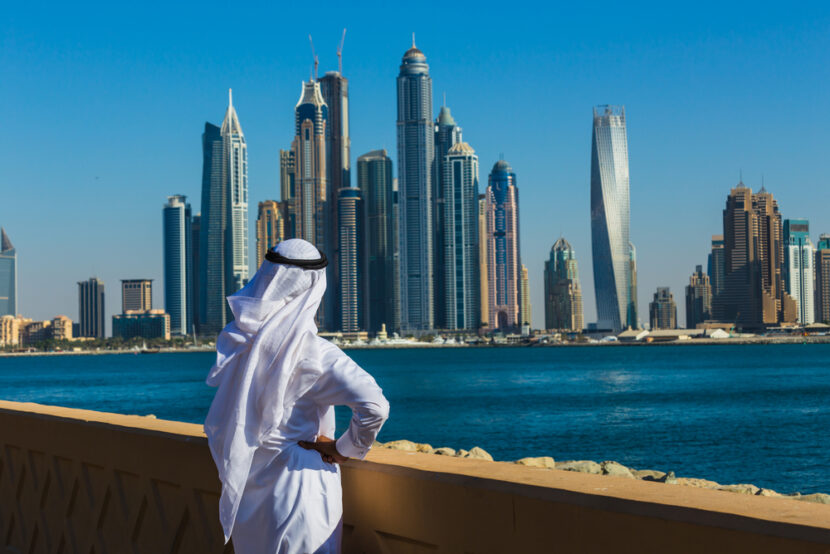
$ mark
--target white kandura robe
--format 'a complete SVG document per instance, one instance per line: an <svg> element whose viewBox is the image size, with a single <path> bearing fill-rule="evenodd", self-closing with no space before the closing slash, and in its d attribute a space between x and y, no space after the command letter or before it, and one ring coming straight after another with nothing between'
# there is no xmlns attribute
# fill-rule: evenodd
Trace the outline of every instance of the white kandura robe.
<svg viewBox="0 0 830 554"><path fill-rule="evenodd" d="M320 434L332 438L335 432L334 405L348 405L354 412L348 429L337 441L337 450L341 455L359 459L365 457L388 414L388 405L374 379L331 343L321 339L322 364L329 367L306 394L298 400L282 424L255 453L250 473L236 517L233 533L234 550L239 554L260 553L304 552L340 553L342 502L339 465L324 462L317 451L304 449L296 443L301 440L315 440Z"/></svg>
<svg viewBox="0 0 830 554"><path fill-rule="evenodd" d="M247 287L227 298L235 318L217 338L217 360L206 382L218 389L205 422L205 430L223 487L220 502L220 518L227 540L232 536L236 554L321 553L340 552L342 501L339 466L324 462L318 452L299 447L298 440L313 441L320 435L334 437L334 405L348 405L354 412L348 429L336 442L338 452L347 457L363 459L388 415L389 406L375 380L332 343L318 337L314 317L325 290L325 270L311 270L265 261ZM320 254L309 242L292 238L277 245L276 251L289 259L316 259Z"/></svg>

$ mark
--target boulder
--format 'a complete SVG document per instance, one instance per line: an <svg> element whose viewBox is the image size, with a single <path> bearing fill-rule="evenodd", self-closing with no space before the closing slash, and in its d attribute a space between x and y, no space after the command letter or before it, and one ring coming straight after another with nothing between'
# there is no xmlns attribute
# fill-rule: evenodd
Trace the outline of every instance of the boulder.
<svg viewBox="0 0 830 554"><path fill-rule="evenodd" d="M533 467L550 469L554 469L556 465L554 460L552 457L545 456L541 457L528 457L517 460L514 464L525 465L523 466Z"/></svg>
<svg viewBox="0 0 830 554"><path fill-rule="evenodd" d="M632 479L635 478L630 469L625 466L614 461L605 461L600 464L602 472L605 475L617 476Z"/></svg>
<svg viewBox="0 0 830 554"><path fill-rule="evenodd" d="M451 456L455 456L456 454L456 450L448 447L440 447L435 449L434 449L432 453L438 455Z"/></svg>
<svg viewBox="0 0 830 554"><path fill-rule="evenodd" d="M793 498L798 500L817 503L826 504L830 504L830 494L820 493L812 493L814 494L801 495Z"/></svg>
<svg viewBox="0 0 830 554"><path fill-rule="evenodd" d="M411 441L407 440L397 440L388 442L383 445L383 448L390 449L415 452L417 449L417 444Z"/></svg>
<svg viewBox="0 0 830 554"><path fill-rule="evenodd" d="M665 472L654 470L633 470L633 475L637 478L642 480L651 481L659 481L666 475Z"/></svg>
<svg viewBox="0 0 830 554"><path fill-rule="evenodd" d="M723 485L717 488L720 490L742 494L755 495L761 490L757 486L750 484L732 484L730 485Z"/></svg>
<svg viewBox="0 0 830 554"><path fill-rule="evenodd" d="M428 444L424 443L416 443L416 450L417 452L428 453L432 453L434 450L432 446Z"/></svg>
<svg viewBox="0 0 830 554"><path fill-rule="evenodd" d="M470 452L464 449L458 449L456 452L455 456L458 457L468 457Z"/></svg>
<svg viewBox="0 0 830 554"><path fill-rule="evenodd" d="M714 489L718 489L720 486L720 484L716 482L704 479L694 478L677 478L676 481L677 484L699 488Z"/></svg>
<svg viewBox="0 0 830 554"><path fill-rule="evenodd" d="M773 497L780 497L783 496L779 493L773 490L764 488L760 488L760 489L756 494L760 496Z"/></svg>
<svg viewBox="0 0 830 554"><path fill-rule="evenodd" d="M481 459L489 461L493 461L493 457L488 453L484 450L479 447L474 447L469 451L460 457L475 459Z"/></svg>
<svg viewBox="0 0 830 554"><path fill-rule="evenodd" d="M570 460L572 461L556 462L555 464L555 468L560 470L580 472L594 474L602 474L602 469L599 463L588 460Z"/></svg>
<svg viewBox="0 0 830 554"><path fill-rule="evenodd" d="M677 484L677 479L675 474L673 471L669 471L658 481L667 484Z"/></svg>

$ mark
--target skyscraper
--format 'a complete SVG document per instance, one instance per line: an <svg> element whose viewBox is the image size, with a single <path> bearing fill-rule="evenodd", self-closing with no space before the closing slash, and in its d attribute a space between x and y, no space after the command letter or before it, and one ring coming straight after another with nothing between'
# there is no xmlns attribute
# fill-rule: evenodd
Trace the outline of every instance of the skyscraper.
<svg viewBox="0 0 830 554"><path fill-rule="evenodd" d="M530 296L529 276L527 268L524 264L521 265L520 298L520 321L522 322L522 326L532 326L532 316Z"/></svg>
<svg viewBox="0 0 830 554"><path fill-rule="evenodd" d="M689 285L686 286L686 329L696 329L696 325L712 318L711 310L712 296L712 289L709 276L702 272L702 266L698 264L694 273L691 275Z"/></svg>
<svg viewBox="0 0 830 554"><path fill-rule="evenodd" d="M434 153L432 182L433 186L433 201L432 205L433 221L434 282L433 286L434 298L434 324L436 328L456 328L457 323L448 320L448 309L446 305L452 301L448 296L447 269L442 269L446 259L445 244L446 225L445 216L445 208L447 189L445 163L445 158L452 147L462 141L462 130L455 122L448 107L442 106L435 121L434 132Z"/></svg>
<svg viewBox="0 0 830 554"><path fill-rule="evenodd" d="M6 315L17 316L18 305L17 300L17 260L16 249L3 228L0 228L0 316Z"/></svg>
<svg viewBox="0 0 830 554"><path fill-rule="evenodd" d="M798 322L804 326L815 322L814 311L814 249L809 237L809 223L807 219L786 219L784 223L784 277L786 290L796 303Z"/></svg>
<svg viewBox="0 0 830 554"><path fill-rule="evenodd" d="M830 234L822 234L818 243L815 258L815 271L816 275L815 296L815 319L820 323L830 324Z"/></svg>
<svg viewBox="0 0 830 554"><path fill-rule="evenodd" d="M651 329L675 329L677 326L677 315L676 304L668 287L658 287L652 302L649 304L650 314L650 325Z"/></svg>
<svg viewBox="0 0 830 554"><path fill-rule="evenodd" d="M201 320L200 333L218 333L226 324L231 316L225 298L245 285L248 280L248 211L247 146L229 90L229 103L221 129L207 122L202 138L203 158L201 226L199 262L199 316Z"/></svg>
<svg viewBox="0 0 830 554"><path fill-rule="evenodd" d="M634 250L629 238L629 171L625 113L625 108L616 106L600 106L593 111L593 124L591 170L591 217L593 266L598 322L598 327L619 331L625 326L637 327L636 298L632 298L632 277L631 270Z"/></svg>
<svg viewBox="0 0 830 554"><path fill-rule="evenodd" d="M78 282L79 290L79 337L105 338L105 307L104 282L92 276L88 281Z"/></svg>
<svg viewBox="0 0 830 554"><path fill-rule="evenodd" d="M227 219L227 196L224 181L223 145L220 127L205 122L205 130L202 136L203 156L202 190L201 195L201 225L199 263L199 303L200 333L214 334L219 332L227 322L225 306L225 258Z"/></svg>
<svg viewBox="0 0 830 554"><path fill-rule="evenodd" d="M339 191L338 206L338 213L339 230L338 234L339 252L338 268L340 317L339 329L348 333L364 329L364 296L366 281L364 276L365 268L362 249L364 216L360 188L344 188Z"/></svg>
<svg viewBox="0 0 830 554"><path fill-rule="evenodd" d="M226 255L226 296L235 293L247 284L249 276L248 219L248 191L247 146L238 117L232 102L232 95L229 90L229 103L221 129L224 162L226 166L226 182L229 214L228 219ZM229 306L227 310L228 320L231 316Z"/></svg>
<svg viewBox="0 0 830 554"><path fill-rule="evenodd" d="M506 161L500 160L493 166L486 191L486 214L489 329L493 330L506 331L514 330L520 326L520 291L521 267L519 233L518 192L515 173Z"/></svg>
<svg viewBox="0 0 830 554"><path fill-rule="evenodd" d="M479 231L478 226L479 167L476 153L467 143L459 142L450 147L441 164L443 169L441 203L443 227L441 240L435 244L441 244L443 257L435 267L444 274L441 283L444 287L440 301L436 301L436 319L447 329L477 329L480 323L479 267L478 262Z"/></svg>
<svg viewBox="0 0 830 554"><path fill-rule="evenodd" d="M717 297L723 290L725 278L725 262L724 239L723 235L712 235L711 242L711 252L708 258L708 275L709 275L713 299Z"/></svg>
<svg viewBox="0 0 830 554"><path fill-rule="evenodd" d="M393 188L393 165L385 150L376 150L360 156L357 161L357 182L363 198L365 219L364 246L367 265L366 329L374 334L380 331L382 323L391 329L397 329L399 324L399 300L397 296L398 287L395 276L395 245L396 229L398 224L395 214L395 192Z"/></svg>
<svg viewBox="0 0 830 554"><path fill-rule="evenodd" d="M749 328L760 328L771 324L795 322L797 318L797 310L794 300L786 293L782 273L784 259L781 217L777 204L772 195L763 189L757 194L740 182L737 187L732 189L723 212L724 228L724 284L722 293L715 298L713 310L716 319Z"/></svg>
<svg viewBox="0 0 830 554"><path fill-rule="evenodd" d="M201 271L200 273L201 235L201 215L197 214L192 217L191 226L191 249L189 279L189 287L191 291L190 316L190 320L193 324L187 331L200 332L200 304L199 300Z"/></svg>
<svg viewBox="0 0 830 554"><path fill-rule="evenodd" d="M191 209L184 195L168 196L168 202L163 209L164 280L164 310L170 315L171 333L175 335L188 335L193 325L192 249ZM151 309L153 305L149 306L141 309Z"/></svg>
<svg viewBox="0 0 830 554"><path fill-rule="evenodd" d="M551 249L549 260L545 263L544 280L545 308L545 328L578 332L584 328L584 321L581 288L578 273L578 268L574 250L563 237L556 241Z"/></svg>
<svg viewBox="0 0 830 554"><path fill-rule="evenodd" d="M483 328L486 324L489 328L489 275L487 262L488 258L487 221L487 203L485 194L479 194L478 199L478 253L479 267L478 271L479 275L479 309L480 313L477 327Z"/></svg>
<svg viewBox="0 0 830 554"><path fill-rule="evenodd" d="M272 200L267 200L258 203L258 215L256 223L256 241L257 255L256 262L258 268L262 264L268 251L286 238L284 231L284 223L283 212L279 203Z"/></svg>
<svg viewBox="0 0 830 554"><path fill-rule="evenodd" d="M146 311L152 309L152 279L127 279L121 281L122 305L122 313L129 311Z"/></svg>
<svg viewBox="0 0 830 554"><path fill-rule="evenodd" d="M638 297L637 290L637 258L636 249L633 244L629 242L629 273L630 279L628 300L627 321L627 325L632 328L639 328L638 312L637 301Z"/></svg>
<svg viewBox="0 0 830 554"><path fill-rule="evenodd" d="M296 163L294 151L289 150L279 150L280 168L280 179L281 203L283 207L284 223L284 230L286 238L293 238L297 236L295 228L296 214L296 207L295 203L296 191L295 181L296 175Z"/></svg>
<svg viewBox="0 0 830 554"><path fill-rule="evenodd" d="M336 308L339 296L337 283L336 246L335 228L337 191L332 190L328 181L327 130L329 122L329 109L322 96L319 82L312 79L302 83L301 96L295 108L295 136L292 147L295 175L294 179L295 195L292 200L295 214L294 231L296 237L305 239L333 258L326 271L328 283L326 292L317 314L317 323L320 328L330 330L337 328L339 320Z"/></svg>
<svg viewBox="0 0 830 554"><path fill-rule="evenodd" d="M413 39L413 46L404 54L397 82L397 127L400 227L399 263L400 267L401 327L406 330L432 330L434 323L433 284L433 216L432 212L434 144L432 114L432 84L425 55L415 46Z"/></svg>

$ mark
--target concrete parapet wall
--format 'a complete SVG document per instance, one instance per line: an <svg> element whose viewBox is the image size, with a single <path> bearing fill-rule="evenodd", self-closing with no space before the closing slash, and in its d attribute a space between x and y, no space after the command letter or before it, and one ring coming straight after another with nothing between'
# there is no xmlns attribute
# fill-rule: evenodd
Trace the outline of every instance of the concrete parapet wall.
<svg viewBox="0 0 830 554"><path fill-rule="evenodd" d="M830 553L830 506L618 478L381 449L370 454L368 461L344 463L344 552L391 553L612 552L623 553L772 552ZM220 553L233 551L223 544L217 508L219 485L201 426L146 418L0 401L0 553Z"/></svg>

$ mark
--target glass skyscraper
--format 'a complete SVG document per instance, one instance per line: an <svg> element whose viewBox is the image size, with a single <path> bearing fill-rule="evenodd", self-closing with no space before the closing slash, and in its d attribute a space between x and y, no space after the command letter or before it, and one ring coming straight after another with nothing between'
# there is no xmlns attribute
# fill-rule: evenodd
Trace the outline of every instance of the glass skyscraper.
<svg viewBox="0 0 830 554"><path fill-rule="evenodd" d="M486 205L485 209L487 253L488 291L488 324L491 331L511 332L520 329L520 290L521 268L519 233L518 190L516 184L516 176L511 167L506 161L500 160L494 165L489 177L489 182L485 195Z"/></svg>
<svg viewBox="0 0 830 554"><path fill-rule="evenodd" d="M805 219L786 219L784 223L784 253L785 257L784 270L784 277L787 292L796 302L798 322L804 325L815 323L814 304L814 248L809 236L809 221Z"/></svg>
<svg viewBox="0 0 830 554"><path fill-rule="evenodd" d="M440 320L444 329L477 329L480 322L480 312L478 242L478 192L479 174L478 157L468 143L458 142L450 148L441 165L444 173L441 182L443 186L442 197L443 217L442 261L436 268L444 273L442 301L436 303L436 319Z"/></svg>
<svg viewBox="0 0 830 554"><path fill-rule="evenodd" d="M165 310L170 316L170 332L174 335L187 335L192 329L192 285L191 220L191 209L184 195L168 196L168 202L163 209L164 282L164 302Z"/></svg>
<svg viewBox="0 0 830 554"><path fill-rule="evenodd" d="M434 257L433 261L434 275L433 291L434 295L434 324L436 328L456 328L456 323L447 320L447 310L443 307L452 300L447 297L447 271L440 268L444 265L445 253L445 232L446 228L445 213L445 206L448 201L445 197L447 185L445 181L445 158L452 147L462 141L462 129L456 123L447 106L442 106L435 122L434 140L435 155L433 165L434 169L432 181L433 185L433 245Z"/></svg>
<svg viewBox="0 0 830 554"><path fill-rule="evenodd" d="M248 192L247 147L243 132L229 92L229 104L221 129L224 162L226 166L226 182L229 214L228 219L226 259L227 285L226 296L235 293L247 284L249 277L248 216ZM228 316L230 319L230 311L228 307Z"/></svg>
<svg viewBox="0 0 830 554"><path fill-rule="evenodd" d="M346 332L354 332L364 329L364 309L363 305L366 282L364 275L364 264L362 248L364 216L360 188L342 188L339 193L338 202L338 219L339 225L338 240L339 252L338 267L340 318L339 329Z"/></svg>
<svg viewBox="0 0 830 554"><path fill-rule="evenodd" d="M367 307L366 330L376 334L384 324L391 329L399 329L399 302L395 268L396 264L396 231L398 223L396 218L395 199L396 194L393 185L393 165L385 150L376 150L360 156L357 161L357 181L363 197L365 224L364 244L367 263Z"/></svg>
<svg viewBox="0 0 830 554"><path fill-rule="evenodd" d="M0 316L7 315L16 316L18 308L17 299L17 259L16 250L4 229L0 228Z"/></svg>
<svg viewBox="0 0 830 554"><path fill-rule="evenodd" d="M79 337L105 338L105 289L104 282L92 276L88 281L78 282L79 290Z"/></svg>
<svg viewBox="0 0 830 554"><path fill-rule="evenodd" d="M413 46L404 54L397 80L397 136L398 158L400 238L399 253L400 274L401 328L405 330L428 330L434 327L433 277L433 216L432 212L434 144L432 112L432 84L425 55L412 42Z"/></svg>
<svg viewBox="0 0 830 554"><path fill-rule="evenodd" d="M591 166L591 216L593 268L598 321L598 328L619 331L626 326L637 327L636 300L633 296L632 275L634 249L629 240L629 169L625 114L625 107L611 106L594 107Z"/></svg>

